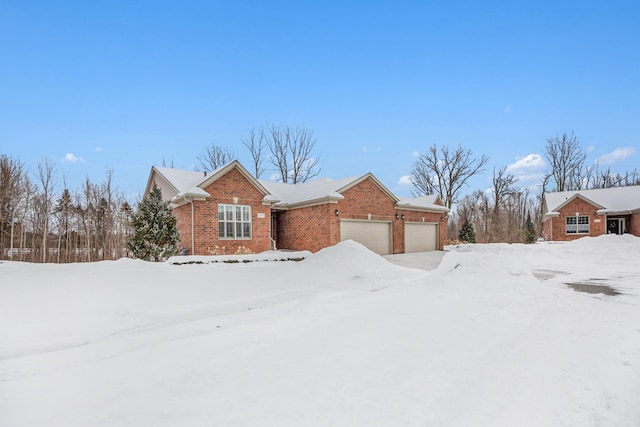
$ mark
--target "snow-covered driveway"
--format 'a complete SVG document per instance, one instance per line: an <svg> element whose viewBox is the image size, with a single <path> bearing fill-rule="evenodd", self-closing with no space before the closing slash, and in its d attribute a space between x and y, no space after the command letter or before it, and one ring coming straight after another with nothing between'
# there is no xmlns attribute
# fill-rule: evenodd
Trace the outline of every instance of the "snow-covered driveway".
<svg viewBox="0 0 640 427"><path fill-rule="evenodd" d="M352 242L345 242L297 262L262 262L196 265L149 264L130 260L78 265L0 264L0 426L58 425L71 426L151 425L156 426L405 426L616 426L640 426L640 239L629 236L605 236L564 244L510 245L476 245L446 252L439 266L431 271L398 267ZM564 283L604 282L621 292L614 296L577 292Z"/></svg>

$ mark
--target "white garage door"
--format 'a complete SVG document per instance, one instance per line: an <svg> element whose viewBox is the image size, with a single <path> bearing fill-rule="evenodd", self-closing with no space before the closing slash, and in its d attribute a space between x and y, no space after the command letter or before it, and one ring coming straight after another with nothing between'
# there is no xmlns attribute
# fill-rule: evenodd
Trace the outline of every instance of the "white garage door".
<svg viewBox="0 0 640 427"><path fill-rule="evenodd" d="M405 223L405 253L416 252L438 250L438 225L430 223Z"/></svg>
<svg viewBox="0 0 640 427"><path fill-rule="evenodd" d="M387 222L363 221L354 221L342 220L340 224L341 240L353 240L362 244L372 251L382 255L392 253L392 242L391 223Z"/></svg>

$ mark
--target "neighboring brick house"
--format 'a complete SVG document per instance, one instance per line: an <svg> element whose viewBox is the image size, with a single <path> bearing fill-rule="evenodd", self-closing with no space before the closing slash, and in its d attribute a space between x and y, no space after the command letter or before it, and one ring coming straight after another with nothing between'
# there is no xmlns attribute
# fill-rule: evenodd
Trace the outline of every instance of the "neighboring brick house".
<svg viewBox="0 0 640 427"><path fill-rule="evenodd" d="M604 234L618 234L629 233L640 237L640 186L629 186L612 188L546 193L543 202L544 221L543 226L543 237L548 240L557 241L573 240L585 236L596 236Z"/></svg>
<svg viewBox="0 0 640 427"><path fill-rule="evenodd" d="M217 170L209 173L152 167L145 193L145 198L155 184L162 192L163 198L170 202L177 217L181 240L178 246L186 248L188 254L205 255L261 252L272 249L307 250L314 252L343 240L352 239L360 242L375 252L382 254L437 250L442 250L446 239L448 210L436 195L410 199L400 199L393 194L371 174L337 180L323 178L296 185L257 180L236 160Z"/></svg>

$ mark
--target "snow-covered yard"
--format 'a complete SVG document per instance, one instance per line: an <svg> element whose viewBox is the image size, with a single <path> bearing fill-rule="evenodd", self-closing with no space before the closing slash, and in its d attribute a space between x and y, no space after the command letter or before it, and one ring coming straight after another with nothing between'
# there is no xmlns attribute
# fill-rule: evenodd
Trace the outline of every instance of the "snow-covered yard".
<svg viewBox="0 0 640 427"><path fill-rule="evenodd" d="M640 426L640 239L630 236L601 236L564 244L508 245L504 244L451 247L436 270L426 271L397 266L350 241L296 261L189 264L153 264L130 260L74 265L37 265L5 262L0 264L0 425L5 426L503 426ZM594 284L612 288L620 295L579 292L566 285L578 283L588 290Z"/></svg>

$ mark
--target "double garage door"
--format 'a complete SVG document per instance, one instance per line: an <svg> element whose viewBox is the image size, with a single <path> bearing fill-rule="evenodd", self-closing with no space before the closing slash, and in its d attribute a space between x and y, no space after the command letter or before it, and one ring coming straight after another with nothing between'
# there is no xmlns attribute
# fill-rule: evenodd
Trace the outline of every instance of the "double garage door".
<svg viewBox="0 0 640 427"><path fill-rule="evenodd" d="M392 222L386 222L343 220L340 223L341 240L353 240L362 244L374 252L383 255L393 253L393 245ZM407 222L405 224L405 252L418 252L423 251L436 250L438 246L438 240L437 225L428 223L411 223Z"/></svg>

